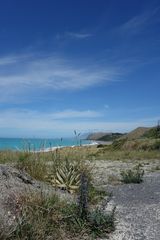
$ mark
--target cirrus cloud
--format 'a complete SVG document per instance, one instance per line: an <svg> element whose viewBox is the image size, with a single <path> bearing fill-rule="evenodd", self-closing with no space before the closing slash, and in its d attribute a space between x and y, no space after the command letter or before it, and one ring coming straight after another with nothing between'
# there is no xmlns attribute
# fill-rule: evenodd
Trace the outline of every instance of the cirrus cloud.
<svg viewBox="0 0 160 240"><path fill-rule="evenodd" d="M68 60L58 58L54 56L48 57L41 57L28 55L24 56L19 55L11 56L0 57L0 86L1 102L6 101L13 99L13 102L16 97L21 96L21 100L27 99L29 100L30 93L34 93L38 98L42 95L48 90L54 91L69 90L82 90L93 86L98 85L112 81L114 81L123 73L118 68L111 66L102 67L98 66L90 66L92 65L84 66L76 66L76 64Z"/></svg>

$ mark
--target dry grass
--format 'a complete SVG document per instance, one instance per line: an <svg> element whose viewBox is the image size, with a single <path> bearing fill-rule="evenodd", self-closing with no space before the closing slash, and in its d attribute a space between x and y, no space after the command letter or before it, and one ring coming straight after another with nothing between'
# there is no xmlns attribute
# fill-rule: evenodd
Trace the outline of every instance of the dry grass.
<svg viewBox="0 0 160 240"><path fill-rule="evenodd" d="M33 177L35 170L38 166L40 175L46 172L45 167L46 163L50 163L52 165L61 164L67 159L70 161L79 161L83 162L86 160L119 160L150 159L160 159L160 153L159 149L156 150L157 146L159 146L159 141L154 139L149 141L145 140L136 140L124 142L122 146L114 147L111 145L105 145L100 148L96 146L92 146L66 147L50 152L33 153L6 151L0 151L0 163L11 163L15 164L19 168L26 169L24 170L28 171ZM41 176L34 176L34 177L41 180Z"/></svg>
<svg viewBox="0 0 160 240"><path fill-rule="evenodd" d="M141 137L152 128L143 127L139 127L135 129L124 136L121 137L121 139L125 139L125 138L129 140L137 139Z"/></svg>
<svg viewBox="0 0 160 240"><path fill-rule="evenodd" d="M16 197L16 211L14 216L13 216L17 223L15 227L9 234L1 235L1 240L27 240L58 239L56 240L65 239L90 239L94 235L96 239L97 234L100 236L114 230L114 212L106 216L103 212L93 210L88 212L87 217L84 219L80 217L78 213L79 205L76 203L68 203L64 200L60 200L57 195L53 195L49 197L47 197L42 194L35 194L31 194L29 195ZM101 222L98 221L101 220Z"/></svg>

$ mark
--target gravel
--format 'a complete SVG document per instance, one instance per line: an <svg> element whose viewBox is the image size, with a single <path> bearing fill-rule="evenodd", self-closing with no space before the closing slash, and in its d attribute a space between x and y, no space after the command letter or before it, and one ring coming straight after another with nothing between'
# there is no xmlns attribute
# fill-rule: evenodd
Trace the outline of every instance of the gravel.
<svg viewBox="0 0 160 240"><path fill-rule="evenodd" d="M127 184L114 186L110 186L105 190L112 192L112 198L109 204L109 208L116 206L115 218L116 220L116 230L110 236L109 240L160 240L160 173L155 172L146 175L143 183L139 184ZM106 206L107 211L108 206Z"/></svg>

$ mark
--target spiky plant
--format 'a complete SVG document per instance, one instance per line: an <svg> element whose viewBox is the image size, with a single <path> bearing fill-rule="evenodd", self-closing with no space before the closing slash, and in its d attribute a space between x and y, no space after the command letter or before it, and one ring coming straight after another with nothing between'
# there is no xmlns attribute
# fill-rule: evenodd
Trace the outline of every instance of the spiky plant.
<svg viewBox="0 0 160 240"><path fill-rule="evenodd" d="M66 159L64 163L61 165L56 167L55 172L55 173L50 175L48 178L52 185L59 188L66 190L71 193L73 193L77 190L79 189L80 181L80 172L77 165L73 163L71 163Z"/></svg>

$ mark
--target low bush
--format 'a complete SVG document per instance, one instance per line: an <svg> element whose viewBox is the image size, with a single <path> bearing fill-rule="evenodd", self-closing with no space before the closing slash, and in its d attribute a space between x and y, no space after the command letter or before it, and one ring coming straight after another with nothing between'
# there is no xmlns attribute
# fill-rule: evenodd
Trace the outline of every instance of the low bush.
<svg viewBox="0 0 160 240"><path fill-rule="evenodd" d="M141 183L143 180L144 170L141 169L141 165L140 164L136 166L134 167L136 168L127 170L121 172L122 181L121 179L121 181L125 183Z"/></svg>
<svg viewBox="0 0 160 240"><path fill-rule="evenodd" d="M153 150L160 150L160 140L157 141L152 145L150 149Z"/></svg>
<svg viewBox="0 0 160 240"><path fill-rule="evenodd" d="M104 199L105 195L106 196L110 194L106 192L106 191L95 188L91 182L90 181L88 188L88 201L89 203L94 205L95 204L96 204L100 201Z"/></svg>
<svg viewBox="0 0 160 240"><path fill-rule="evenodd" d="M125 139L116 140L111 144L113 145L111 145L113 150L120 150L127 140L128 139L123 138Z"/></svg>
<svg viewBox="0 0 160 240"><path fill-rule="evenodd" d="M150 138L160 138L160 126L159 125L157 126L152 128L147 131L143 136L143 137Z"/></svg>
<svg viewBox="0 0 160 240"><path fill-rule="evenodd" d="M101 236L101 237L105 234L110 232L114 230L114 215L115 209L113 210L111 214L105 214L104 212L97 208L89 214L88 219L89 224L92 236L94 237Z"/></svg>

